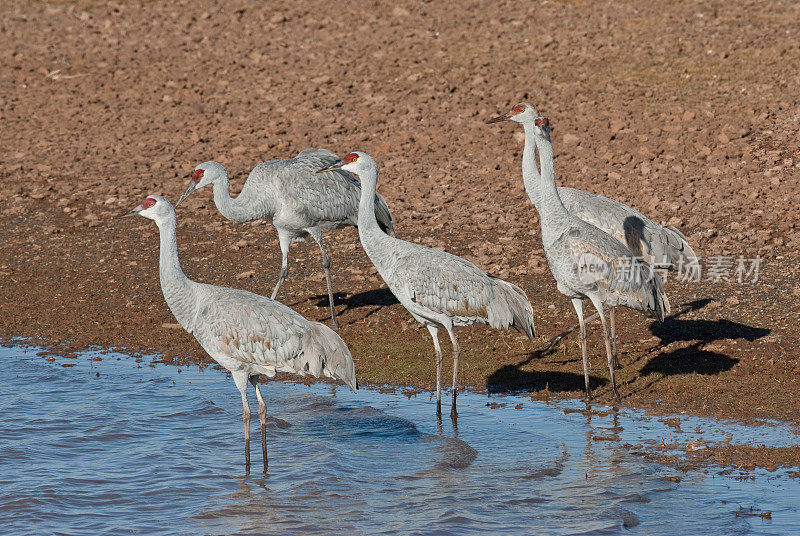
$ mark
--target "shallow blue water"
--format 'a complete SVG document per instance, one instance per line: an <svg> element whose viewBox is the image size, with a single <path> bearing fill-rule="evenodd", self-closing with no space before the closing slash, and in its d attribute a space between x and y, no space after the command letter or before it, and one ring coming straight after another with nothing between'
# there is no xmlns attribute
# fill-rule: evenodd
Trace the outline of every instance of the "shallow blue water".
<svg viewBox="0 0 800 536"><path fill-rule="evenodd" d="M269 474L259 473L260 449L257 418L252 421L253 472L245 475L240 397L231 380L220 370L163 366L106 353L99 362L90 360L96 353L47 361L33 349L0 347L0 534L371 534L790 534L800 528L800 482L781 473L758 472L754 478L723 477L717 469L684 473L640 459L619 445L700 438L717 442L732 433L735 443L798 444L798 439L786 425L750 427L681 416L681 430L634 411L588 416L563 410L584 407L577 401L546 403L519 397L490 397L469 393L460 396L458 430L447 417L439 428L428 393L412 397L363 389L355 394L343 387L276 382L261 386L268 405ZM733 515L741 507L772 511L772 520ZM507 404L491 410L489 402ZM664 479L678 474L680 483Z"/></svg>

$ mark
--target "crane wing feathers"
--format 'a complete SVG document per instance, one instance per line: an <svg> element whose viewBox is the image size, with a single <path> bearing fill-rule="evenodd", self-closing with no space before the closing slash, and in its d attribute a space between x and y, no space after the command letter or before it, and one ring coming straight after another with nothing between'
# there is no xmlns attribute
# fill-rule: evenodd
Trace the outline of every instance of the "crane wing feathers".
<svg viewBox="0 0 800 536"><path fill-rule="evenodd" d="M356 179L347 172L338 170L319 174L314 171L309 173L298 174L298 178L287 185L287 197L296 200L311 220L319 222L328 221L356 224L360 194L360 185Z"/></svg>
<svg viewBox="0 0 800 536"><path fill-rule="evenodd" d="M652 232L660 227L645 216L634 209L622 203L598 194L570 188L563 187L559 189L559 194L565 206L570 213L602 230L628 246L633 254L640 257L649 255L652 248L651 241Z"/></svg>
<svg viewBox="0 0 800 536"><path fill-rule="evenodd" d="M351 174L341 169L324 173L317 173L317 171L333 165L339 161L339 157L330 151L323 149L305 149L293 159L285 161L289 164L283 168L280 179L282 190L287 201L291 200L297 204L296 209L304 211L311 220L318 222L339 222L352 225L356 223L361 190L359 181Z"/></svg>
<svg viewBox="0 0 800 536"><path fill-rule="evenodd" d="M361 190L359 181L351 174L341 169L320 174L316 172L329 167L341 161L336 154L326 149L309 148L302 151L294 158L268 161L258 164L251 172L239 197L243 199L252 199L275 203L283 207L290 213L302 214L315 225L322 223L332 223L334 227L357 224L357 216ZM376 196L376 217L385 230L393 230L388 208L385 202L380 196Z"/></svg>
<svg viewBox="0 0 800 536"><path fill-rule="evenodd" d="M459 316L487 316L486 308L491 297L489 277L475 265L459 257L435 249L420 247L420 251L416 251L397 257L395 275L406 291L406 295L416 303L436 313L443 313Z"/></svg>
<svg viewBox="0 0 800 536"><path fill-rule="evenodd" d="M392 218L387 204L383 196L376 192L375 213L378 223L382 230L387 234L397 235L393 226Z"/></svg>
<svg viewBox="0 0 800 536"><path fill-rule="evenodd" d="M300 152L293 160L303 163L307 163L313 166L318 166L313 170L323 169L324 166L330 166L335 164L341 160L338 155L327 149L309 148Z"/></svg>
<svg viewBox="0 0 800 536"><path fill-rule="evenodd" d="M354 365L350 351L344 341L334 332L322 324L311 322L285 305L267 298L246 291L208 285L201 285L205 298L197 312L194 333L203 346L211 353L220 351L227 356L246 365L255 366L260 373L273 377L278 371L318 377L323 376L341 379L353 389L357 388Z"/></svg>
<svg viewBox="0 0 800 536"><path fill-rule="evenodd" d="M292 161L291 169L295 171L297 180L290 181L290 194L300 200L311 220L340 222L347 224L356 225L361 191L360 181L347 171L339 170L318 174L317 171L333 165L341 160L337 155L326 149L306 149L297 155ZM382 196L376 193L375 206L376 218L385 232L394 231L388 207Z"/></svg>
<svg viewBox="0 0 800 536"><path fill-rule="evenodd" d="M467 325L475 323L487 323L496 329L516 328L532 339L534 335L533 309L524 292L518 287L501 279L489 276L469 261L448 253L419 245L397 240L399 253L392 261L392 273L387 275L392 289L404 305L414 314L441 323L443 316L449 318L453 325Z"/></svg>
<svg viewBox="0 0 800 536"><path fill-rule="evenodd" d="M304 334L310 330L309 322L300 315L282 304L248 292L232 289L213 287L212 295L198 310L197 321L204 328L196 331L212 339L207 342L232 358L244 363L262 365L271 369L273 373L302 352L301 343Z"/></svg>
<svg viewBox="0 0 800 536"><path fill-rule="evenodd" d="M664 226L657 224L635 209L625 204L598 194L566 187L559 187L558 192L563 204L571 214L609 234L627 246L633 254L652 266L658 265L670 269L678 269L679 263L688 266L698 263L696 255L681 232L672 226Z"/></svg>
<svg viewBox="0 0 800 536"><path fill-rule="evenodd" d="M660 276L648 265L637 258L619 241L596 228L589 228L587 223L579 228L571 227L562 238L571 259L573 272L571 279L572 286L582 292L600 292L605 302L611 306L622 305L664 318L664 311L669 312L669 306Z"/></svg>

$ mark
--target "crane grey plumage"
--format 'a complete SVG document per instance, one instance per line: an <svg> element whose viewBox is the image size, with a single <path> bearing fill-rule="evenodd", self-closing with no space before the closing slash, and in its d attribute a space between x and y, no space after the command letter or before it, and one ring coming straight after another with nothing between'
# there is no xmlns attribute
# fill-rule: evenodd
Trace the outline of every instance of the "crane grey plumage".
<svg viewBox="0 0 800 536"><path fill-rule="evenodd" d="M671 225L663 226L654 222L641 213L629 206L602 195L562 186L558 186L558 193L562 203L570 213L602 230L627 245L631 252L653 267L671 270L685 270L690 273L699 269L699 259L680 230ZM489 120L490 123L508 120L514 121L522 124L525 132L525 143L523 153L523 178L526 191L533 204L537 206L540 198L539 187L539 172L536 165L536 145L533 139L534 121L538 115L533 107L526 103L520 103L507 113Z"/></svg>
<svg viewBox="0 0 800 536"><path fill-rule="evenodd" d="M343 340L324 324L309 321L288 307L276 301L242 290L204 285L204 303L198 305L192 332L207 352L215 349L254 372L273 378L280 371L306 376L339 378L355 389L355 374L352 358Z"/></svg>
<svg viewBox="0 0 800 536"><path fill-rule="evenodd" d="M433 338L437 371L437 414L441 414L441 365L442 355L438 339L438 329L446 329L453 344L454 371L451 416L456 417L457 379L460 350L453 327L484 323L499 329L514 327L533 340L534 334L533 309L523 290L504 280L487 275L475 265L457 256L438 250L401 240L381 232L375 218L374 204L377 180L377 163L365 153L348 153L343 163L333 166L358 174L362 186L358 222L359 235L363 248L392 292L415 319L425 325Z"/></svg>
<svg viewBox="0 0 800 536"><path fill-rule="evenodd" d="M558 191L560 199L569 212L614 237L627 246L634 255L655 268L684 272L688 277L699 276L699 259L680 230L670 225L659 225L631 207L602 195L562 186L558 186ZM540 199L539 186L540 175L536 165L536 146L532 132L537 114L534 108L526 103L520 103L503 115L490 119L489 123L511 120L522 124L525 132L525 142L522 162L523 180L528 197L536 207ZM614 366L618 366L617 360L615 311L612 307L609 313Z"/></svg>
<svg viewBox="0 0 800 536"><path fill-rule="evenodd" d="M302 151L293 159L275 160L260 163L251 171L239 195L231 199L228 173L222 165L214 161L204 162L196 167L188 187L176 205L180 203L196 190L208 184L213 184L213 194L216 207L229 220L243 222L265 219L270 221L277 230L282 254L282 267L271 298L275 299L282 284L288 275L288 254L291 243L311 236L319 246L328 290L332 326L338 328L334 304L330 270L330 260L323 242L323 231L356 225L361 183L344 170L316 175L318 169L332 165L341 160L329 150L310 148ZM391 216L384 199L378 195L375 205L376 217L383 231L394 233Z"/></svg>
<svg viewBox="0 0 800 536"><path fill-rule="evenodd" d="M266 406L259 390L258 375L262 374L270 378L281 372L340 379L353 389L357 389L354 364L350 352L343 340L333 331L323 324L309 321L288 307L271 299L242 290L199 283L191 280L183 273L178 256L176 236L176 214L170 202L161 196L151 195L127 214L136 214L156 221L160 231L159 276L164 297L170 309L182 327L196 338L205 351L217 362L231 372L242 399L246 446L246 461L249 469L249 427L250 411L246 393L248 380L255 388L259 404L264 465L265 471L267 466L266 439Z"/></svg>
<svg viewBox="0 0 800 536"><path fill-rule="evenodd" d="M604 306L625 306L661 320L669 313L670 307L660 276L647 264L641 261L620 241L593 225L584 221L568 211L559 197L560 191L556 188L548 118L538 117L531 131L539 152L541 171L539 179L539 198L536 207L540 214L542 240L548 265L557 283L558 290L570 298L577 313L580 327L582 357L587 397L591 396L589 381L586 332L583 314L583 300L589 297L598 312L602 326L613 392L618 399L614 370L615 364L612 337L604 315Z"/></svg>

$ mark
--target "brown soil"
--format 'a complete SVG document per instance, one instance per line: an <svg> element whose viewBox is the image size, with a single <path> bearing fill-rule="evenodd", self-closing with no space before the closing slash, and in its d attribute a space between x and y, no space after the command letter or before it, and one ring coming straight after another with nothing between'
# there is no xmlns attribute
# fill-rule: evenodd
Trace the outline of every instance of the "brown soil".
<svg viewBox="0 0 800 536"><path fill-rule="evenodd" d="M153 192L177 199L196 163L215 158L229 168L236 191L255 162L292 156L308 146L367 151L381 164L380 190L389 202L400 237L460 254L493 274L521 284L533 302L541 343L575 323L571 305L556 289L543 261L537 213L524 193L521 178L521 129L516 125L484 125L486 118L526 99L552 119L559 183L602 193L643 210L653 219L680 226L700 255L763 256L759 282L667 282L675 314L660 324L630 312L620 314L621 391L628 406L746 420L772 417L800 423L800 360L797 353L799 304L797 219L800 131L797 90L800 80L800 4L791 1L761 2L476 2L464 3L390 2L361 7L357 3L235 2L11 3L0 23L0 96L3 200L0 216L0 338L20 336L75 348L97 345L196 360L207 359L190 335L178 328L162 298L157 275L157 229L149 220L112 220ZM349 229L329 234L343 335L352 350L361 383L432 386L432 346L427 332L394 300L360 248L356 231ZM262 223L236 225L223 220L206 191L194 195L179 212L179 242L185 271L193 279L270 294L281 259L273 227ZM462 385L495 392L530 391L534 397L581 396L582 372L575 335L544 356L518 335L475 328L463 331ZM303 244L292 248L289 280L279 298L312 320L327 319L324 281L315 245ZM610 400L602 342L595 327L590 342L596 396Z"/></svg>

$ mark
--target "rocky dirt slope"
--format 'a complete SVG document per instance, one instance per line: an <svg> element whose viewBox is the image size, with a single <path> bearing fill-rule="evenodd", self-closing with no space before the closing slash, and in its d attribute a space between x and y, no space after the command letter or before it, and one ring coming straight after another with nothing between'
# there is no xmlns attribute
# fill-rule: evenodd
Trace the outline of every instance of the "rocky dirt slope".
<svg viewBox="0 0 800 536"><path fill-rule="evenodd" d="M661 325L632 313L621 314L621 390L629 404L737 418L798 418L798 271L797 182L799 171L800 4L788 1L762 2L461 2L375 2L364 8L352 2L234 2L12 3L0 23L0 178L5 187L0 217L0 337L35 337L73 347L97 345L204 360L198 344L175 325L157 284L157 228L145 220L112 220L153 192L177 199L197 163L214 158L228 167L237 192L250 169L261 160L290 157L309 146L368 151L382 165L379 188L391 206L399 236L465 256L489 272L521 284L533 302L543 341L574 323L568 300L556 292L544 261L536 212L524 193L520 174L522 133L518 125L485 125L486 119L525 99L552 120L559 183L606 194L683 230L699 254L732 257L731 281L667 282L676 314ZM434 375L429 336L388 294L350 229L328 235L345 337L354 354L360 381L430 386ZM195 279L270 294L280 259L275 230L263 223L237 225L225 221L215 210L208 191L195 194L179 211L179 241L185 272ZM580 396L582 375L574 336L546 356L533 355L521 336L477 328L463 332L462 381L476 389L532 391L535 397ZM291 275L279 298L312 319L326 319L325 285L315 245L301 244L292 249ZM595 327L591 349L598 396L608 397L602 342ZM733 269L737 258L763 257L758 283L737 282Z"/></svg>

